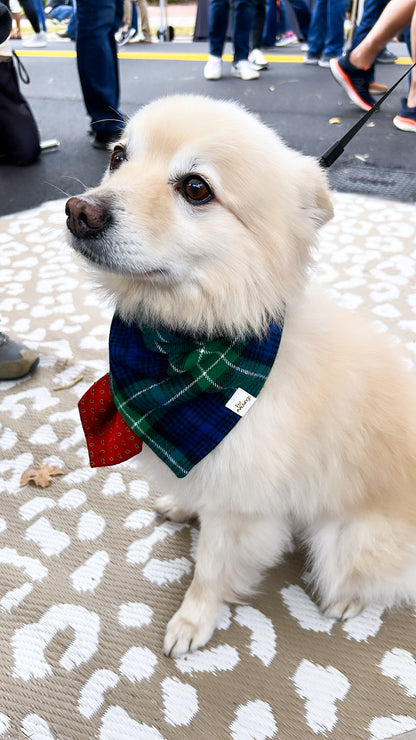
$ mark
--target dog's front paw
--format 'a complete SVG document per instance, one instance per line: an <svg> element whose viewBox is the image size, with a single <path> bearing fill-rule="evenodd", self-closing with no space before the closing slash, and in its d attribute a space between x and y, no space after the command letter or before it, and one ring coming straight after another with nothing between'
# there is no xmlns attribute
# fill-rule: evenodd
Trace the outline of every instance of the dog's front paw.
<svg viewBox="0 0 416 740"><path fill-rule="evenodd" d="M341 599L324 606L322 609L324 616L340 620L345 620L356 616L362 612L366 605L360 598L352 598L350 599Z"/></svg>
<svg viewBox="0 0 416 740"><path fill-rule="evenodd" d="M175 501L174 498L169 495L163 495L158 498L155 503L155 509L158 514L169 520L182 523L194 518L196 516L193 512L187 511L178 506Z"/></svg>
<svg viewBox="0 0 416 740"><path fill-rule="evenodd" d="M211 637L215 627L215 621L209 620L192 620L187 617L185 609L181 608L173 617L168 624L164 642L164 651L165 655L174 658L189 652L192 652L205 645Z"/></svg>

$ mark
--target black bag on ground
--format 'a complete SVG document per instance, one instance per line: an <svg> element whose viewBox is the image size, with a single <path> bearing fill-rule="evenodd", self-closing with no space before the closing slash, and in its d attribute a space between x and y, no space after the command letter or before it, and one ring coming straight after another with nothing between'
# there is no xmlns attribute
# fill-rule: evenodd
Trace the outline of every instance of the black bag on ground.
<svg viewBox="0 0 416 740"><path fill-rule="evenodd" d="M40 144L39 133L36 122L28 103L20 91L18 78L13 57L1 57L0 62L0 156L8 162L22 166L29 165L38 158L40 151ZM20 75L27 72L23 67ZM18 59L19 70L21 63ZM26 81L23 75L22 80Z"/></svg>

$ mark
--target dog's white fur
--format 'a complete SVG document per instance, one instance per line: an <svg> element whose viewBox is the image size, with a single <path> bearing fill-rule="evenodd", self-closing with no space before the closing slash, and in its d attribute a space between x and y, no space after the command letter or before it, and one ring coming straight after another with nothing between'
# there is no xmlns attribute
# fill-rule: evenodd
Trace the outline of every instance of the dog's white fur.
<svg viewBox="0 0 416 740"><path fill-rule="evenodd" d="M122 140L125 160L85 197L106 206L112 218L93 248L101 251L98 276L124 316L190 331L227 334L261 333L271 318L285 317L282 343L272 371L254 406L213 451L180 480L146 446L140 456L148 475L165 494L157 502L159 512L177 521L198 515L201 527L194 578L180 608L168 624L164 650L174 657L208 642L223 602L238 600L254 591L264 569L278 562L296 532L309 549L312 581L325 614L339 618L353 616L374 599L389 606L416 598L416 384L392 344L352 313L339 309L306 281L318 228L333 215L324 175L315 161L288 149L274 133L236 105L197 96L173 96L145 106L129 123ZM178 185L189 172L204 177L215 197L202 206L187 203ZM72 238L73 245L83 251L82 239Z"/></svg>

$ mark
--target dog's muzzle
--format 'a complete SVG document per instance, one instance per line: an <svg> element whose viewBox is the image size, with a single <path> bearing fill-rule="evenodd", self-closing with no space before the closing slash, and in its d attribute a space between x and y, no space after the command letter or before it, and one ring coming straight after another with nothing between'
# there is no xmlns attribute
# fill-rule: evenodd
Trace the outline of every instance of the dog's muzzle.
<svg viewBox="0 0 416 740"><path fill-rule="evenodd" d="M67 227L73 235L79 238L88 238L96 236L99 233L108 225L111 219L111 215L108 209L101 203L92 198L79 196L73 196L66 202L65 211L67 218Z"/></svg>

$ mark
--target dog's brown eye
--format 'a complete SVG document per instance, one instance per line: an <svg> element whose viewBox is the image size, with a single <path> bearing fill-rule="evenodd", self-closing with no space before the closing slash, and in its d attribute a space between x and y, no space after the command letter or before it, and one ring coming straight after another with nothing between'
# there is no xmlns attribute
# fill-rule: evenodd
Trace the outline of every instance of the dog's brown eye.
<svg viewBox="0 0 416 740"><path fill-rule="evenodd" d="M119 168L126 159L125 151L123 147L119 146L120 147L116 147L112 153L110 161L110 171L112 171Z"/></svg>
<svg viewBox="0 0 416 740"><path fill-rule="evenodd" d="M213 194L208 184L200 176L190 176L182 183L182 192L187 201L193 204L204 204L213 198Z"/></svg>

